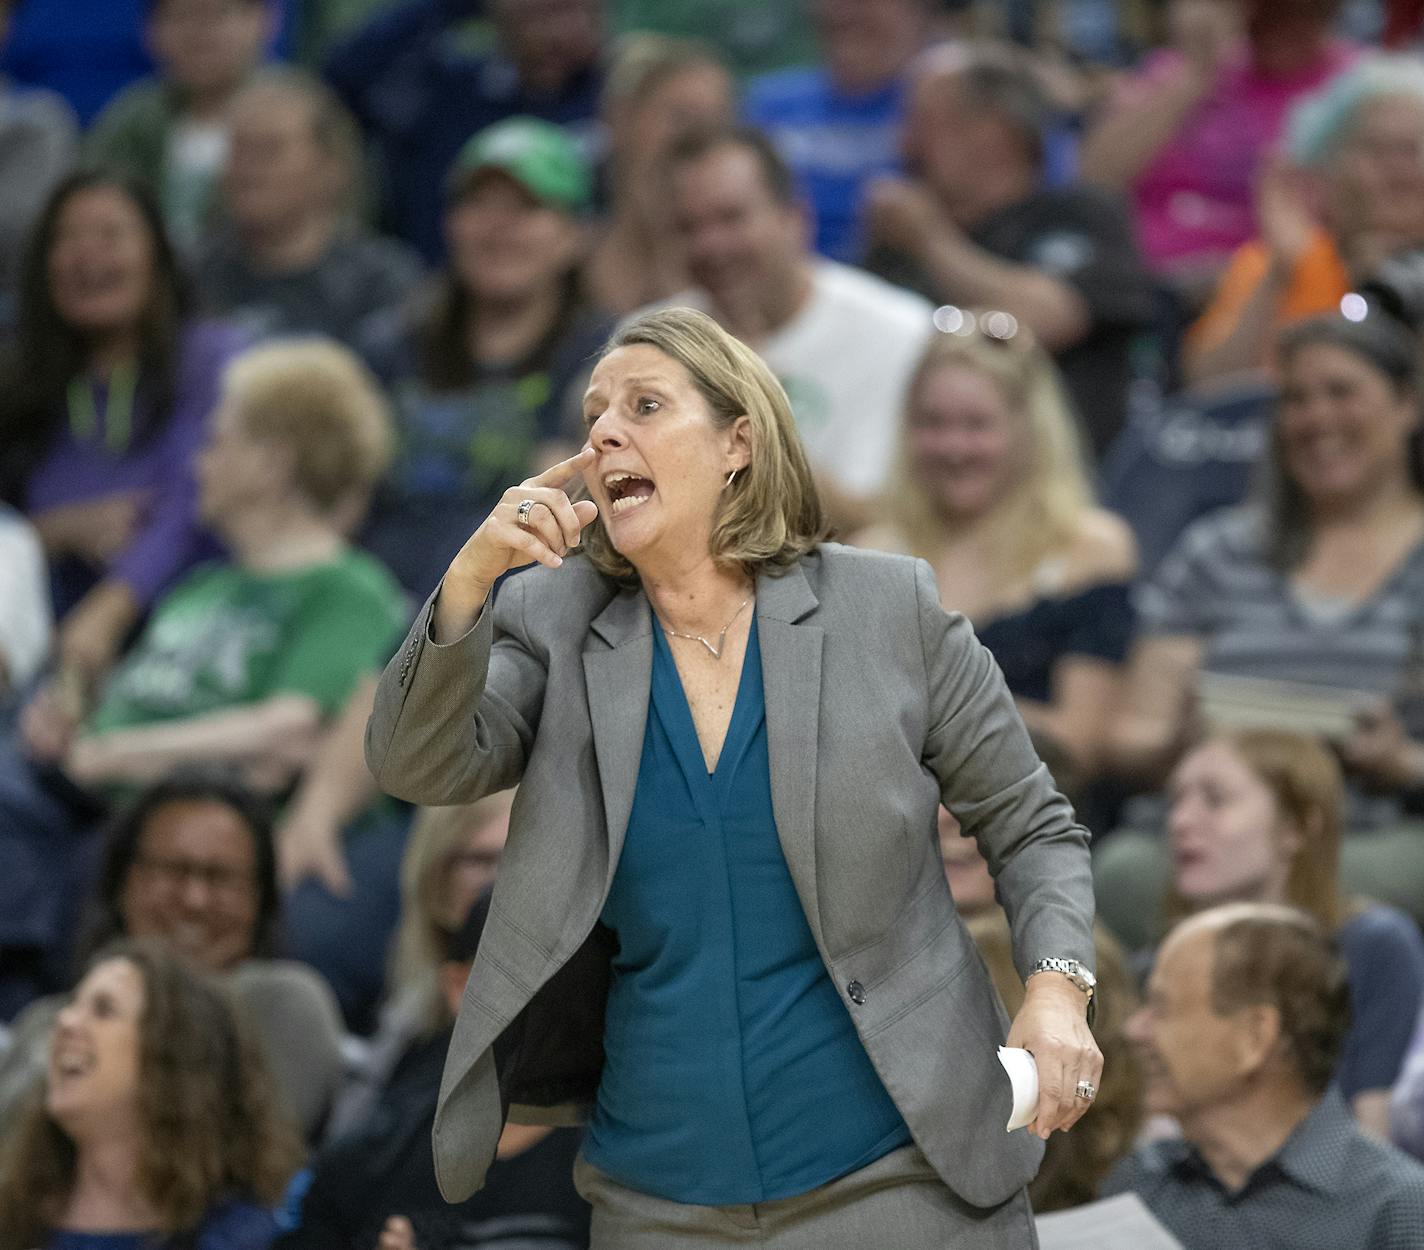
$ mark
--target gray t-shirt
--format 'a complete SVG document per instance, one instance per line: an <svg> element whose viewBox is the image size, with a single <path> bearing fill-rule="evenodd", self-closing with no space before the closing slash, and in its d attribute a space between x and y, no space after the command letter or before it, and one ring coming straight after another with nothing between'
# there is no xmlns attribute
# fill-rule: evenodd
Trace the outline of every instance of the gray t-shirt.
<svg viewBox="0 0 1424 1250"><path fill-rule="evenodd" d="M304 269L276 274L259 270L234 236L227 234L216 239L200 257L194 273L199 291L208 308L236 325L253 341L289 335L322 334L354 346L358 325L370 314L405 302L413 294L424 273L419 258L402 244L375 235L355 233L338 237L318 262Z"/></svg>
<svg viewBox="0 0 1424 1250"><path fill-rule="evenodd" d="M1421 633L1424 629L1424 541L1412 549L1372 595L1346 608L1322 612L1320 603L1301 592L1268 560L1263 513L1250 505L1213 514L1192 525L1149 580L1136 587L1134 599L1140 637L1189 636L1203 644L1202 672L1324 686L1395 700L1410 735L1424 738L1424 707L1399 695L1424 680L1424 674L1411 671L1421 664ZM1348 815L1350 828L1377 827L1399 819L1401 802L1394 796L1363 793L1352 788Z"/></svg>

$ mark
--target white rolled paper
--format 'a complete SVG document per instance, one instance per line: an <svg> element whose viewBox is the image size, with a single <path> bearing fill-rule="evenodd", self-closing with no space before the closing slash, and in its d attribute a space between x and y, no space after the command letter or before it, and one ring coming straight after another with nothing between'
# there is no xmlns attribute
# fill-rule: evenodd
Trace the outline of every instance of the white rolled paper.
<svg viewBox="0 0 1424 1250"><path fill-rule="evenodd" d="M1039 1094L1038 1073L1034 1057L1025 1049L1000 1046L998 1050L998 1058L1012 1085L1012 1110L1005 1129L1009 1132L1027 1126L1035 1118Z"/></svg>

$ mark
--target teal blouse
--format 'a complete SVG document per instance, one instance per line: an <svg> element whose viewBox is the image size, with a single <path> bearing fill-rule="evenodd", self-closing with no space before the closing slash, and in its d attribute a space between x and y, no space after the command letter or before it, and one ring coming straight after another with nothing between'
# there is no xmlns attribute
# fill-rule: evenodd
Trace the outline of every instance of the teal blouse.
<svg viewBox="0 0 1424 1250"><path fill-rule="evenodd" d="M760 649L753 620L734 710L716 770L709 775L674 660L661 630L656 628L650 702L636 791L623 850L602 918L618 938L605 1026L606 1061L583 1151L589 1162L616 1180L639 1191L690 1204L719 1205L754 1203L797 1195L869 1163L911 1140L907 1127L875 1072L816 948L779 843L771 795Z"/></svg>

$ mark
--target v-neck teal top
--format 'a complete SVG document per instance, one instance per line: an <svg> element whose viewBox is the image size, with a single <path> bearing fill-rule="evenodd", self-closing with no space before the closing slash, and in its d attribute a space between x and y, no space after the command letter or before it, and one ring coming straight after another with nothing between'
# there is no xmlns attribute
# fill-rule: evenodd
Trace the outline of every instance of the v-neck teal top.
<svg viewBox="0 0 1424 1250"><path fill-rule="evenodd" d="M650 702L635 796L623 849L602 917L618 939L605 1024L605 1064L583 1150L589 1163L630 1188L680 1202L707 1205L747 1204L794 1196L861 1167L911 1140L906 1124L880 1081L820 957L781 849L772 804L762 672L757 627L753 619L734 709L716 769L709 775L678 672L663 632L655 627Z"/></svg>

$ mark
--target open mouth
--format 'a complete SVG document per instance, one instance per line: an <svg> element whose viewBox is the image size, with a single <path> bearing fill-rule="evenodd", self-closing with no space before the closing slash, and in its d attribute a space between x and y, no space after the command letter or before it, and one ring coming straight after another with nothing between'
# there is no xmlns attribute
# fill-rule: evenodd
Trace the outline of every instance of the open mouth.
<svg viewBox="0 0 1424 1250"><path fill-rule="evenodd" d="M84 1075L93 1067L92 1057L85 1053L73 1050L67 1049L57 1052L54 1063L54 1072L61 1078L72 1078Z"/></svg>
<svg viewBox="0 0 1424 1250"><path fill-rule="evenodd" d="M609 513L613 516L622 515L643 504L653 495L655 488L651 480L636 474L624 472L614 472L605 476L603 484L609 500Z"/></svg>

